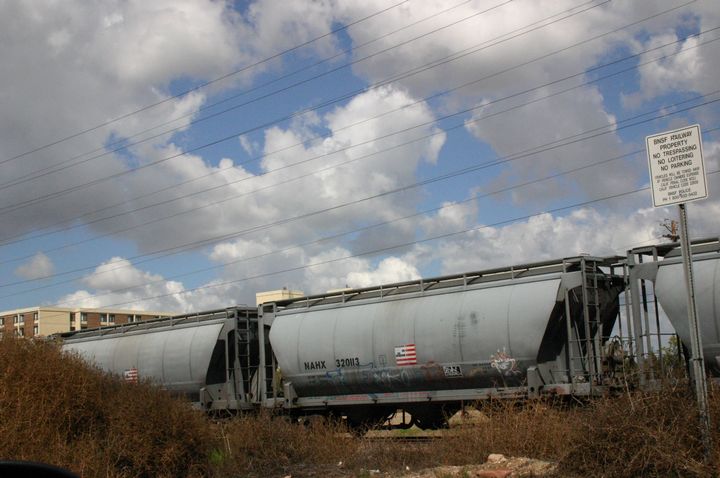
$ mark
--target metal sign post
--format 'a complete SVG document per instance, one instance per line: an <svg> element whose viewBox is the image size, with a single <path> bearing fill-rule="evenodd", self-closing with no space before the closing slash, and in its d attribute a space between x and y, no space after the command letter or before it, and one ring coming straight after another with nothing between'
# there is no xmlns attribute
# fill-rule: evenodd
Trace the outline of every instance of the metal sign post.
<svg viewBox="0 0 720 478"><path fill-rule="evenodd" d="M702 439L707 459L711 451L710 420L708 408L707 387L700 330L696 313L695 296L692 265L692 255L688 231L686 202L707 198L707 185L702 150L701 134L699 124L688 127L646 137L646 142L652 189L653 203L656 208L678 203L680 216L680 238L684 269L684 276L687 294L687 304L691 346L691 358L694 387L699 413Z"/></svg>
<svg viewBox="0 0 720 478"><path fill-rule="evenodd" d="M691 359L695 393L698 404L703 442L705 444L706 456L710 451L711 447L710 438L710 427L706 377L702 347L702 342L696 312L694 282L692 268L692 255L688 233L686 204L679 204L680 218L680 239L683 258L685 283L688 295L687 299L688 315L690 330L692 355Z"/></svg>

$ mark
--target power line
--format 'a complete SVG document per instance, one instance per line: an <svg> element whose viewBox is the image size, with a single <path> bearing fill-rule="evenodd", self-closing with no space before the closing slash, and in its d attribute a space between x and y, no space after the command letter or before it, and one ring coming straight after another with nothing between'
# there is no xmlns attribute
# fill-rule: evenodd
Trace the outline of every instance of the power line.
<svg viewBox="0 0 720 478"><path fill-rule="evenodd" d="M473 0L465 0L460 3L430 15L422 19L368 41L325 58L313 64L307 65L288 74L283 75L272 80L253 87L210 104L199 107L197 111L179 116L149 128L140 131L127 137L96 149L71 157L57 164L36 170L4 183L0 183L0 190L5 188L10 187L73 167L144 143L151 140L222 115L258 100L258 97L252 100L189 122L187 125L175 127L133 143L128 143L127 140L187 118L192 118L197 112L206 110L246 95L251 92L255 91L315 67L351 52L360 49L381 39L436 17L451 10L471 2ZM73 163L71 162L93 153L103 152L92 157ZM364 60L377 54L373 54L360 60ZM354 62L343 66L351 66ZM590 4L596 0L590 0ZM284 89L275 92L285 91Z"/></svg>
<svg viewBox="0 0 720 478"><path fill-rule="evenodd" d="M138 264L179 253L187 249L206 245L293 222L334 210L368 201L374 199L465 174L493 166L528 157L606 134L614 132L661 118L667 117L720 101L717 99L677 111L671 112L666 111L660 115L644 120L618 127L616 122L594 130L609 128L611 130L586 136L587 132L580 133L539 146L535 147L486 163L458 170L360 199L280 220L227 234L185 244L131 257L124 260L131 261L145 257L147 258L135 263ZM90 270L97 266L89 266L59 273L47 277L57 277ZM0 287L4 287L35 281L27 280L5 284ZM108 272L126 267L120 266L108 270ZM157 257L149 257L160 253L164 255Z"/></svg>
<svg viewBox="0 0 720 478"><path fill-rule="evenodd" d="M435 67L448 61L453 61L469 54L479 51L476 47L479 45L486 45L493 41L508 35L518 32L552 18L572 10L579 7L573 7L573 8L532 23L520 28L481 43L473 47L459 51L463 55L457 56L458 52L443 58L441 63L434 61L423 66L422 69L412 69L402 74L383 81L367 89L356 90L353 95L358 91L363 92L389 83L398 79L402 79L407 77ZM165 191L217 174L225 170L224 169L213 171L213 172L153 191L123 202L101 208L97 210L86 213L69 220L71 221L81 219L88 216L129 203L135 200L153 196ZM488 77L484 77L480 79L440 93L424 98L427 100L446 94L454 90L468 86L472 84L526 65L541 58L535 59L515 66L515 67L504 70ZM337 132L356 126L399 110L422 103L425 100L419 100L375 116L337 129L335 132ZM296 143L296 144L276 150L258 157L254 157L249 160L238 163L238 166L259 160L303 144L304 143ZM192 150L183 152L172 156L160 159L143 167L149 167L155 164L176 158L203 148L204 146ZM0 208L0 214L13 211L31 204L19 204L9 206L10 210L4 211ZM236 137L238 135L247 133L247 131L235 133L229 137L222 139L225 140ZM118 148L120 149L108 152L94 158L87 158L89 160L106 155L124 148ZM346 95L332 101L334 102L346 99L350 96ZM52 227L68 222L66 221L61 221L47 227ZM558 53L576 45L570 45L572 46L553 52ZM485 47L487 48L496 45L492 44ZM559 21L568 17L564 17L555 21ZM12 238L23 236L22 235L10 237ZM319 139L322 137L318 136L314 139ZM519 34L511 37L516 38ZM138 171L136 169L128 172ZM614 32L607 32L606 35ZM522 34L529 33L524 31ZM8 244L7 240L3 243ZM38 200L38 197L33 200Z"/></svg>
<svg viewBox="0 0 720 478"><path fill-rule="evenodd" d="M547 214L552 214L630 195L649 190L649 187L644 187L582 202L555 208L533 214L515 217L514 218L476 227L429 237L425 239L410 241L404 243L355 254L350 254L342 257L320 261L304 265L232 280L196 287L179 292L175 292L123 302L105 305L102 307L114 307L127 304L132 304L165 297L185 294L198 291L211 289L276 275L288 273L334 263L344 260L387 252L429 242L475 232L484 229L512 223ZM720 172L716 170L707 174L714 174Z"/></svg>
<svg viewBox="0 0 720 478"><path fill-rule="evenodd" d="M400 47L449 27L478 16L515 0L505 0L503 3L482 11L475 13L453 23L440 27L411 39L367 56L350 62L319 74L273 91L252 99L241 104L209 116L203 119L212 118L236 109L274 96L279 93L284 92L296 87L310 82L344 69L378 55ZM52 171L47 172L2 186L0 189L11 187L88 162L115 152L127 149L130 146L124 146L114 150L61 167L56 168ZM272 124L307 113L307 111L294 113L289 117L279 121L273 120ZM167 134L167 132L162 133L135 143L133 145L141 144L151 139ZM246 134L252 131L269 126L267 123L240 134ZM353 92L342 97L342 99L346 99L355 95L357 93ZM339 101L341 100L333 100L333 104ZM175 128L172 131L178 130L182 128ZM141 167L133 170L144 169ZM313 111L319 108L313 107ZM612 0L605 0L606 3ZM199 121L194 122L196 125Z"/></svg>
<svg viewBox="0 0 720 478"><path fill-rule="evenodd" d="M200 273L240 263L290 251L336 239L353 234L366 231L423 215L450 209L491 196L500 194L549 180L622 159L626 159L645 151L643 149L631 152L554 174L545 177L506 187L487 193L473 195L472 197L450 204L428 209L394 219L381 222L307 242L290 246L258 255L235 260L185 273L178 274L161 279L130 287L113 290L105 294L95 295L95 298L115 293L128 291L149 285ZM75 280L71 279L50 285L38 287L19 292L21 294L54 287L58 285L69 283ZM12 295L0 296L1 299L17 295L18 291ZM704 131L706 134L719 128Z"/></svg>
<svg viewBox="0 0 720 478"><path fill-rule="evenodd" d="M8 206L0 209L0 215L9 212L52 199L128 174L133 173L182 156L234 139L241 135L260 130L288 120L293 119L339 102L353 97L360 93L384 86L389 80L382 83L350 93L318 105L301 110L281 118L241 131L184 151L143 165L132 169L116 173L68 188ZM683 7L698 0L692 0L687 3L650 16L602 35L604 36ZM542 26L544 27L599 6L613 0L605 0L604 2L571 14ZM412 75L430 68L434 68L449 61L455 61L458 57L440 63L436 63L419 71L414 71ZM483 48L488 48L517 37L518 35L499 41ZM542 27L538 27L521 34L528 33ZM396 81L401 77L394 77L392 81ZM595 38L584 41L590 41Z"/></svg>
<svg viewBox="0 0 720 478"><path fill-rule="evenodd" d="M697 108L718 102L720 98L697 105L672 112L665 111L667 107L656 110L665 112L655 117L618 127L619 124L647 115L647 112L621 121L605 125L538 146L514 153L498 159L468 168L463 169L401 187L359 200L353 201L310 213L299 217L287 218L275 223L255 226L251 228L174 247L132 257L134 259L178 249L180 253L184 249L197 247L253 232L300 219L305 216L310 216L384 196L450 178L458 176L489 167L532 156L539 153L545 152L565 146L583 141L658 119L685 112ZM0 286L1 287L35 281L33 280L26 280ZM74 270L69 272L74 272L92 269L94 266ZM608 131L595 133L609 127ZM585 136L592 132L592 136Z"/></svg>
<svg viewBox="0 0 720 478"><path fill-rule="evenodd" d="M179 153L173 155L139 167L132 170L122 172L87 183L66 190L53 193L44 196L6 207L7 208L0 209L0 214L11 212L42 201L63 195L66 193L70 192L111 179L133 172L153 166L160 163L197 151L206 147L214 145L227 140L236 138L239 134L245 134L249 132L248 130L242 132L238 132L216 141ZM656 14L655 14L638 21L628 24L624 26L580 42L573 44L569 46L545 55L536 58L510 68L501 71L455 88L456 89L462 88L478 82L510 71L526 65L532 63L577 46L589 42L616 32L631 26L641 23L679 8L686 6L688 4L684 4ZM544 25L542 27L547 26L577 14L585 12L590 9L587 9L577 12ZM279 152L278 150L273 152L238 164L239 166ZM157 190L140 197L145 197L157 194L163 190ZM275 121L252 129L260 129L276 123ZM105 210L128 202L130 201L125 201L122 203L106 207L101 210ZM308 112L308 110L304 110L294 114L292 116L299 114L304 114ZM100 211L93 211L93 212L85 214L79 217L84 217ZM220 170L201 177L206 177L222 171ZM180 184L186 184L195 180L196 179L191 179ZM436 97L447 92L439 93L428 98ZM437 63L425 68L432 68L438 66ZM162 189L166 190L176 187L176 185ZM350 125L351 126L365 122L366 120ZM446 60L447 61L454 61L458 57ZM411 105L418 104L423 100L412 103ZM528 27L523 27L515 31L523 30ZM536 29L535 29L524 32L521 34L525 34ZM508 35L506 34L495 38L501 38ZM297 145L294 145L287 148L283 148L283 150L288 149ZM592 68L586 71L593 71L596 68ZM499 43L495 43L486 47L490 47ZM514 38L520 35L515 35L509 38ZM340 99L347 99L346 95ZM594 8L600 5L596 5L589 8ZM417 74L416 70L411 74ZM385 85L387 80L381 83ZM406 107L409 105L404 105L401 109ZM508 38L501 40L505 42ZM332 100L332 102L337 102L337 100ZM472 110L470 108L464 112ZM377 85L372 87L373 88L377 87ZM316 108L314 106L311 110ZM381 114L376 117L382 116ZM360 91L366 91L364 89ZM287 117L281 120L289 118Z"/></svg>
<svg viewBox="0 0 720 478"><path fill-rule="evenodd" d="M514 106L508 109L504 110L466 122L462 122L452 127L398 144L391 147L336 164L293 178L260 188L189 209L160 218L154 218L150 221L99 235L91 238L57 247L44 251L52 252L96 240L108 236L124 232L172 218L194 211L253 194L329 170L385 152L402 147L439 134L444 134L449 131L499 115L509 111L523 107L567 92L649 64L660 60L718 40L714 39L707 42L696 45L672 54L663 56L608 75L602 76L563 90L534 99L529 102ZM654 111L643 113L617 122L613 125L606 125L574 135L576 137L616 126L649 114L663 111L701 98L710 96L720 91L720 90L679 102L672 105L666 105ZM205 190L193 193L159 203L142 207L116 215L116 217L152 207L165 204L189 197L245 180L255 178L250 177ZM557 83L578 76L583 72L553 81L532 89L522 91L482 105L483 109L493 103ZM315 156L277 169L283 169L319 158ZM4 261L5 262L13 262L33 257L29 255ZM343 151L360 146L367 142L363 142L340 150ZM367 141L372 142L382 138L395 135L397 132ZM626 57L610 63L611 64L624 61L631 57ZM676 42L655 47L654 49L663 48ZM635 57L647 53L648 50L631 56ZM89 223L98 222L110 218L103 218ZM337 153L337 150L320 157ZM593 69L598 69L608 65L606 64ZM444 118L460 114L455 113ZM267 172L268 175L276 170ZM413 129L418 126L415 126L407 129ZM468 111L464 109L461 113Z"/></svg>
<svg viewBox="0 0 720 478"><path fill-rule="evenodd" d="M9 158L0 161L0 165L15 160L51 147L82 135L99 129L158 106L234 76L254 68L284 55L302 48L322 39L340 32L369 19L375 17L395 8L410 1L411 0L404 0L385 8L365 17L360 18L312 39L277 53L271 56L203 83L157 102L145 106L107 121L69 135L37 147L33 149Z"/></svg>

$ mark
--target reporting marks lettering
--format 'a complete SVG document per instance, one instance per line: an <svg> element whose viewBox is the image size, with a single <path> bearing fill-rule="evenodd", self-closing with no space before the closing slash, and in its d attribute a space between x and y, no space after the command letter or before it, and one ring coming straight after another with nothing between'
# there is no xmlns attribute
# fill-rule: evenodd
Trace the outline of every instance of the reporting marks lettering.
<svg viewBox="0 0 720 478"><path fill-rule="evenodd" d="M317 361L304 362L304 369L307 370L314 370L327 369L326 365L324 360L321 361L319 360Z"/></svg>

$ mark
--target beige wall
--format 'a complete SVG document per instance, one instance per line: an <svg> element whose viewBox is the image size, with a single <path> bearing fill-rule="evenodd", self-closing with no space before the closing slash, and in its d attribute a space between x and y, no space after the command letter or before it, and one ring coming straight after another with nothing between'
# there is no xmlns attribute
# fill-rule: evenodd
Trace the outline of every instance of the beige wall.
<svg viewBox="0 0 720 478"><path fill-rule="evenodd" d="M301 297L305 294L301 291L284 289L269 291L256 293L256 306L264 303Z"/></svg>
<svg viewBox="0 0 720 478"><path fill-rule="evenodd" d="M39 314L39 320L33 325L38 325L38 331L36 335L47 336L56 333L65 332L70 330L70 320L71 316L69 311L64 310L40 309Z"/></svg>

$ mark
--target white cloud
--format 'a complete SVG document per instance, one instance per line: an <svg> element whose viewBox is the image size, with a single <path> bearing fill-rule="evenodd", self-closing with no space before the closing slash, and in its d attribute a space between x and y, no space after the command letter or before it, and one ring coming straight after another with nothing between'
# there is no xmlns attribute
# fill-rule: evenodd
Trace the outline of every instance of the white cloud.
<svg viewBox="0 0 720 478"><path fill-rule="evenodd" d="M307 264L315 264L304 269L305 292L322 293L330 290L365 287L386 283L406 281L419 278L420 274L417 268L403 257L388 257L383 259L375 266L365 257L353 257L349 251L340 247L336 247L319 253L309 258Z"/></svg>
<svg viewBox="0 0 720 478"><path fill-rule="evenodd" d="M710 3L694 4L589 42L585 41L678 5L668 0L653 2L614 2L565 19L484 49L463 58L397 81L415 96L420 97L483 78L488 78L436 100L443 111L451 112L491 102L570 75L575 75L614 57L617 47L621 53L627 45L640 52L661 38L644 43L635 39L656 35L674 35L677 28L692 29L695 15L702 15L702 29L716 26L717 11L711 13ZM367 50L378 51L455 21L459 23L355 66L355 71L375 82L472 46L493 40L541 19L577 6L577 2L548 0L531 2L515 2L463 21L488 6L473 2L374 43ZM468 129L482 142L486 143L500 156L516 153L612 123L616 116L607 110L621 94L610 87L611 97L603 98L598 86L585 86L490 119L468 124ZM514 162L494 183L499 186L516 183L517 179L536 178L628 152L617 133L610 134ZM520 205L549 203L561 196L576 195L592 196L613 186L617 189L630 189L646 176L645 169L627 161L623 167L609 168L599 175L594 171L518 190L510 198ZM648 97L677 89L707 91L716 88L710 78L717 78L717 49L711 45L694 53L641 71L642 83L648 85ZM447 5L437 0L410 8L393 10L375 21L378 27L350 29L350 36L357 45L375 39L378 31L390 31L444 9ZM573 80L474 111L471 120L527 102L587 80L581 75ZM349 19L378 8L381 1L349 3L341 7ZM533 61L559 49L563 53ZM356 52L359 58L368 52ZM486 174L495 176L497 169ZM660 85L651 85L651 78ZM495 75L511 68L509 72Z"/></svg>
<svg viewBox="0 0 720 478"><path fill-rule="evenodd" d="M107 58L103 65L106 74L125 84L164 84L170 79L186 76L200 78L221 74L238 61L234 30L236 19L222 2L187 0L182 1L161 0L150 2L137 1L115 2L110 8L106 5L104 11L112 11L110 19L106 15L103 29L86 22L87 17L77 16L82 23L73 26L79 30L92 28L93 41L82 52L98 60L112 50L112 58Z"/></svg>
<svg viewBox="0 0 720 478"><path fill-rule="evenodd" d="M333 22L325 4L257 2L240 14L226 2L209 0L110 1L90 4L79 0L62 1L0 3L0 29L3 33L0 58L13 68L5 69L0 92L4 109L0 119L0 159L8 158L153 104L160 105L21 159L3 165L3 182L43 170L94 156L107 144L178 117L184 118L140 136L141 139L173 126L185 128L211 93L247 82L278 61L263 64L218 83L203 92L196 91L181 98L169 98L175 91L253 64L292 45L328 32ZM111 205L157 188L142 180L128 184L106 182L3 216L4 227L0 235L23 233ZM167 135L121 155L107 155L20 186L0 189L0 203L6 206L31 201L43 195L80 185L162 157L178 148L167 147ZM302 54L335 52L332 36L304 48Z"/></svg>
<svg viewBox="0 0 720 478"><path fill-rule="evenodd" d="M158 249L157 237L162 237L164 248L247 231L237 238L255 241L267 236L274 248L308 241L366 224L391 220L414 211L421 194L413 190L369 200L364 199L415 182L417 171L422 162L434 164L446 136L432 125L434 117L427 105L421 103L409 108L400 107L416 101L402 90L386 87L365 93L323 115L291 124L287 129L273 127L265 131L264 148L266 155L260 163L261 173L254 174L226 158L216 166L208 165L200 156L188 155L145 170L141 174L119 179L115 184L132 195L169 188L151 200L180 199L160 206L146 209L94 226L100 232L107 233L147 223L144 227L122 233L138 243L142 250ZM179 150L174 144L161 148L145 146L141 150L148 160L175 155ZM412 231L407 225L396 224L392 233L394 237L411 237ZM374 237L364 236L364 243L377 245L386 240L387 233ZM399 108L399 110L351 128L347 125ZM389 147L431 134L435 135L389 151ZM307 139L318 131L328 132L323 138ZM203 178L179 187L171 186L194 178ZM125 206L129 208L144 205L148 201L140 201ZM401 132L385 139L376 138L394 132ZM302 220L284 222L300 215ZM217 206L200 207L221 201ZM283 222L271 228L264 225ZM353 206L338 207L355 201ZM172 220L161 220L166 216L172 216ZM312 213L332 209L320 214Z"/></svg>
<svg viewBox="0 0 720 478"><path fill-rule="evenodd" d="M114 307L138 310L160 311L170 313L180 313L222 307L234 303L232 286L218 284L219 280L208 282L196 290L189 290L180 282L166 279L160 275L138 269L129 260L119 257L115 257L96 268L93 272L81 280L88 287L66 295L60 299L57 305L71 307Z"/></svg>
<svg viewBox="0 0 720 478"><path fill-rule="evenodd" d="M42 252L37 252L29 261L19 266L15 271L16 275L26 280L39 279L47 277L53 274L55 268L53 263L49 257Z"/></svg>
<svg viewBox="0 0 720 478"><path fill-rule="evenodd" d="M355 271L351 272L347 275L348 285L355 288L369 287L389 283L400 282L418 279L422 276L416 267L400 258L394 257L389 257L382 260L374 270L364 271Z"/></svg>
<svg viewBox="0 0 720 478"><path fill-rule="evenodd" d="M611 213L593 208L578 209L565 216L555 216L548 213L533 217L527 220L500 227L485 227L443 242L434 252L434 258L441 261L443 273L455 273L576 256L585 253L597 256L622 255L631 248L666 241L661 237L666 232L660 225L666 218L677 219L677 208L645 208L636 210L631 213ZM716 218L720 212L720 203L704 201L692 204L691 238L716 237L720 231Z"/></svg>
<svg viewBox="0 0 720 478"><path fill-rule="evenodd" d="M618 156L623 152L622 144L613 133L615 118L604 110L602 94L595 88L585 87L572 94L558 96L521 108L510 113L484 119L500 108L492 107L476 111L467 123L468 130L495 150L499 157L513 159L502 166L502 171L489 185L489 191L566 171ZM637 167L616 167L611 164L606 167L566 176L514 190L511 197L520 204L549 203L559 197L566 197L571 193L581 193L591 198L608 191L631 190L641 172ZM587 140L571 142L582 137L586 131L608 131L612 133ZM566 143L563 147L546 150L546 148ZM545 90L533 95L540 97L547 95ZM527 154L539 149L540 154ZM516 153L524 153L516 159Z"/></svg>
<svg viewBox="0 0 720 478"><path fill-rule="evenodd" d="M41 0L37 2L3 3L0 7L0 28L3 32L0 54L4 64L13 66L3 72L5 81L0 86L3 110L0 120L0 157L5 159L151 104L168 99L168 86L180 77L200 79L225 72L240 60L234 45L235 34L222 2L196 0L148 2L134 1L115 1L89 4L82 1L53 2ZM205 93L194 92L186 97L167 101L161 105L129 118L3 165L3 182L97 156L103 145L177 116L194 114L205 100ZM105 183L10 213L3 214L4 232L22 233L118 202L128 196L120 185ZM122 156L107 155L15 187L3 187L0 191L0 202L6 206L20 203L122 171L145 159L126 154ZM187 126L189 118L172 124ZM153 142L162 145L167 138Z"/></svg>
<svg viewBox="0 0 720 478"><path fill-rule="evenodd" d="M702 44L717 37L714 33L688 38L682 42L641 56L638 62L643 63L651 59L666 56L670 56L639 69L640 82L638 90L631 93L623 93L621 97L626 107L637 107L644 102L660 96L680 92L695 92L706 94L717 90L717 78L720 73L720 51L717 47L717 42ZM688 31L693 32L716 28L720 17L717 7L713 2L700 2L693 6L694 15L686 17L683 35L687 35ZM641 51L679 40L678 24L661 24L651 31L648 37L634 44L635 51Z"/></svg>
<svg viewBox="0 0 720 478"><path fill-rule="evenodd" d="M249 155L253 157L256 155L259 149L259 145L257 143L253 142L249 139L247 135L239 135L239 141L244 151Z"/></svg>
<svg viewBox="0 0 720 478"><path fill-rule="evenodd" d="M449 232L464 230L476 222L478 211L478 203L476 199L468 202L462 203L444 202L441 208L434 214L430 214L425 216L421 219L420 223L426 235L431 237L443 234Z"/></svg>
<svg viewBox="0 0 720 478"><path fill-rule="evenodd" d="M139 286L147 282L156 281L162 278L159 276L145 273L133 267L129 260L119 257L114 257L109 260L101 264L95 269L94 273L83 278L83 283L92 288L102 290L120 289Z"/></svg>

